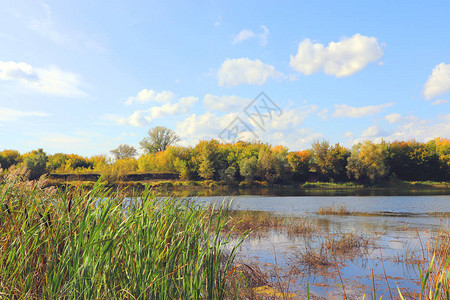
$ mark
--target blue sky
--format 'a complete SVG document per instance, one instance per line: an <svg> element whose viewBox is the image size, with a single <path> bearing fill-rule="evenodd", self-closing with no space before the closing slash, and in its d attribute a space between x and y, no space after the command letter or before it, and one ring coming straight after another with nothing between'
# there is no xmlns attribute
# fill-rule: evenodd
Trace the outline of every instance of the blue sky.
<svg viewBox="0 0 450 300"><path fill-rule="evenodd" d="M450 137L450 5L447 1L412 2L408 1L283 1L162 2L146 1L18 1L3 1L0 13L0 149L16 149L24 153L41 147L49 153L76 153L88 156L108 152L121 144L130 144L137 148L148 129L159 125L171 128L180 135L182 145L193 145L200 139L217 138L238 116L253 132L239 131L239 139L259 137L264 142L287 145L291 150L307 149L315 139L326 139L333 143L340 142L349 147L361 140L413 140L424 141L437 137ZM264 128L258 127L244 112L245 107L263 90L283 112L266 119Z"/></svg>

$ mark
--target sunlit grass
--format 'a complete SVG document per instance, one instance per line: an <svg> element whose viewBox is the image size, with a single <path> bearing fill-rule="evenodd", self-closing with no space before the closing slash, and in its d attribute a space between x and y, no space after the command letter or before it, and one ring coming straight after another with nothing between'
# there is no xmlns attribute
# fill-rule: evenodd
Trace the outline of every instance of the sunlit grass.
<svg viewBox="0 0 450 300"><path fill-rule="evenodd" d="M225 223L221 210L214 213L192 202L170 198L160 199L147 189L137 198L133 196L124 201L123 192L106 190L98 183L89 191L74 188L63 191L42 188L42 182L30 182L23 180L19 172L11 172L0 187L0 221L2 225L0 239L0 298L33 299L81 298L86 299L225 299L234 297L228 275L233 272L236 245L225 255L223 246L229 241L229 235L221 234Z"/></svg>

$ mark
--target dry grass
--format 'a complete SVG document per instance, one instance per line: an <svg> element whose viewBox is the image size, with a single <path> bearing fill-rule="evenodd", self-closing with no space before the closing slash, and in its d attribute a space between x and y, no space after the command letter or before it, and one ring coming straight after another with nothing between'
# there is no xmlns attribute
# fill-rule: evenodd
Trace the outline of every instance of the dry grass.
<svg viewBox="0 0 450 300"><path fill-rule="evenodd" d="M429 212L428 215L436 217L441 217L450 218L450 212Z"/></svg>
<svg viewBox="0 0 450 300"><path fill-rule="evenodd" d="M257 211L248 211L228 210L226 213L226 221L225 232L233 232L236 234L240 234L251 231L253 235L262 235L272 230L276 230L281 232L285 232L289 235L310 235L317 230L306 220L302 218L290 217L286 217L275 215L269 212Z"/></svg>
<svg viewBox="0 0 450 300"><path fill-rule="evenodd" d="M342 234L334 234L328 237L324 243L326 248L334 253L346 253L350 252L359 251L363 249L367 249L369 245L369 238L364 236L353 233L344 233Z"/></svg>
<svg viewBox="0 0 450 300"><path fill-rule="evenodd" d="M331 206L329 207L322 207L318 210L318 214L321 215L350 215L350 211L348 211L345 207L341 205L340 207Z"/></svg>

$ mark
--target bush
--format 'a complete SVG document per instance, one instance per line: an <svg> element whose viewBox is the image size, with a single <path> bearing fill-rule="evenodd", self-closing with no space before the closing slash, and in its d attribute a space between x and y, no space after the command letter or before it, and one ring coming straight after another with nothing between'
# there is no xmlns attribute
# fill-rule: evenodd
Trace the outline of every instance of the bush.
<svg viewBox="0 0 450 300"><path fill-rule="evenodd" d="M33 180L37 179L46 173L46 167L48 158L45 152L43 152L43 149L38 149L37 151L33 151L31 154L27 155L27 156L24 162L26 168L29 173L29 180Z"/></svg>

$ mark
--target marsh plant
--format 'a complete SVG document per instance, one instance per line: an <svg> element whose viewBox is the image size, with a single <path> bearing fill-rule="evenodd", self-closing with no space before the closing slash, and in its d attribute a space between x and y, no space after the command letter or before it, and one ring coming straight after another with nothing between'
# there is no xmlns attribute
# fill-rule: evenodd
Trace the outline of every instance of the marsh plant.
<svg viewBox="0 0 450 300"><path fill-rule="evenodd" d="M0 222L1 226L0 245L0 298L29 299L183 299L223 299L234 298L232 292L237 290L230 279L234 269L233 262L239 242L226 253L223 246L229 242L229 235L221 234L225 223L220 211L213 214L205 208L186 200L169 198L161 199L147 189L139 197L132 196L125 202L121 192L105 189L99 182L88 191L82 189L52 190L43 188L44 181L26 181L23 173L15 171L6 176L0 186Z"/></svg>

